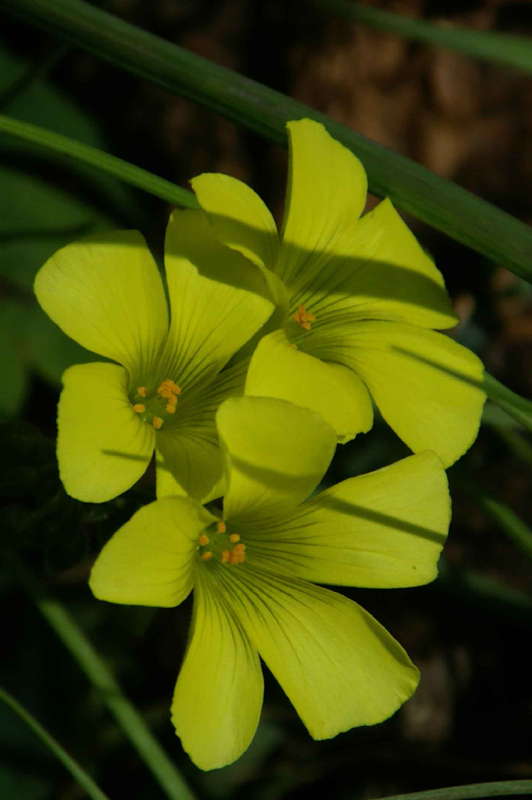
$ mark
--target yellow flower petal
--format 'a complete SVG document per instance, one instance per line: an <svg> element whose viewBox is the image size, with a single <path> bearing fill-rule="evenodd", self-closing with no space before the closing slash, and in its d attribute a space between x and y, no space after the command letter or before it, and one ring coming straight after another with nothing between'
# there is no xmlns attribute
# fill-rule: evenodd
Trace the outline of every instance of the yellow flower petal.
<svg viewBox="0 0 532 800"><path fill-rule="evenodd" d="M58 413L58 442L57 447L60 475L66 490L73 497L88 502L103 502L115 497L132 486L143 474L152 456L156 436L152 427L142 422L134 412L127 396L127 373L123 368L113 364L101 363L91 363L70 367L63 375L64 386L60 399Z"/></svg>
<svg viewBox="0 0 532 800"><path fill-rule="evenodd" d="M293 286L292 306L303 305L312 308L320 322L335 318L348 320L350 315L352 324L358 319L374 319L395 320L431 328L451 328L457 323L441 274L404 222L389 200L385 200L359 220L337 243L327 262L319 265L320 269L305 268Z"/></svg>
<svg viewBox="0 0 532 800"><path fill-rule="evenodd" d="M117 531L103 548L92 569L90 583L93 594L99 599L117 603L164 607L171 607L181 603L193 588L193 569L198 537L203 528L215 519L198 505L186 498L165 498L154 502L138 510L130 520Z"/></svg>
<svg viewBox="0 0 532 800"><path fill-rule="evenodd" d="M246 394L251 395L284 399L300 406L315 410L334 429L340 442L350 441L357 433L368 431L372 427L373 413L371 401L365 385L351 370L338 364L328 363L303 352L290 343L284 331L278 330L262 338L251 360L246 381Z"/></svg>
<svg viewBox="0 0 532 800"><path fill-rule="evenodd" d="M279 246L279 240L276 226L270 211L257 194L243 182L226 175L214 173L205 173L191 180L192 187L202 207L207 213L218 239L226 245L240 252L255 264L272 269L276 262Z"/></svg>
<svg viewBox="0 0 532 800"><path fill-rule="evenodd" d="M227 400L217 412L217 424L221 443L226 452L227 468L227 490L224 501L225 517L231 520L277 515L281 510L294 507L312 492L325 472L333 456L336 440L333 429L313 412L277 399L246 397Z"/></svg>
<svg viewBox="0 0 532 800"><path fill-rule="evenodd" d="M363 165L348 149L332 138L322 124L306 119L287 123L290 147L290 156L285 215L282 237L283 242L277 272L289 286L305 272L317 272L335 250L339 239L347 229L353 226L363 209L366 201L367 180Z"/></svg>
<svg viewBox="0 0 532 800"><path fill-rule="evenodd" d="M371 473L343 481L308 501L291 518L279 523L271 530L264 530L246 538L263 563L286 574L322 583L381 588L410 587L426 583L436 578L438 558L447 533L450 519L450 503L445 472L437 456L428 450Z"/></svg>
<svg viewBox="0 0 532 800"><path fill-rule="evenodd" d="M175 496L187 496L187 492L177 481L168 467L165 463L161 452L157 448L156 455L156 495L158 499Z"/></svg>
<svg viewBox="0 0 532 800"><path fill-rule="evenodd" d="M163 460L163 464L182 491L201 502L205 502L215 484L222 478L222 459L216 439L207 440L193 434L187 434L186 429L176 434L172 430L158 432L157 444ZM171 479L162 477L163 483L158 486L158 497L161 491L167 493L171 491ZM158 474L158 482L162 478Z"/></svg>
<svg viewBox="0 0 532 800"><path fill-rule="evenodd" d="M405 324L388 322L366 322L357 324L351 338L345 340L339 360L353 368L366 383L385 420L415 453L429 448L438 454L445 466L449 466L469 448L477 435L485 394L482 389L483 369L481 362L474 354L444 335Z"/></svg>
<svg viewBox="0 0 532 800"><path fill-rule="evenodd" d="M353 602L338 594L302 581L285 578L263 571L242 568L239 581L234 581L233 605L249 637L293 704L314 739L328 738L355 726L375 724L384 720L396 711L413 693L418 681L418 672L402 648L374 618Z"/></svg>
<svg viewBox="0 0 532 800"><path fill-rule="evenodd" d="M236 616L232 615L217 587L202 584L195 589L193 629L190 642L177 683L172 705L172 719L183 746L197 766L206 770L221 767L234 761L247 749L255 733L259 720L262 703L263 685L262 671L256 651L251 645Z"/></svg>
<svg viewBox="0 0 532 800"><path fill-rule="evenodd" d="M273 304L267 299L268 291L261 272L239 253L223 246L216 238L202 211L175 211L170 220L166 234L165 260L171 309L171 322L165 358L169 365L167 373L177 375L185 397L187 389L200 381L212 378L266 321L273 309Z"/></svg>
<svg viewBox="0 0 532 800"><path fill-rule="evenodd" d="M142 236L137 231L115 231L96 235L69 245L56 252L38 272L35 282L35 291L39 302L45 311L65 333L88 349L119 362L136 374L151 366L160 348L167 331L168 321L167 308L161 280L157 268Z"/></svg>

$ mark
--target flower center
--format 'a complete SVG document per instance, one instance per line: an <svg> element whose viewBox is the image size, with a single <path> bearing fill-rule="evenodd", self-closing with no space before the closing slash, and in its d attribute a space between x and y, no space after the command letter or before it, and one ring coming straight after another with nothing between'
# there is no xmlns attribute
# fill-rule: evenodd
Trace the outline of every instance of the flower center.
<svg viewBox="0 0 532 800"><path fill-rule="evenodd" d="M312 326L312 323L316 320L316 316L312 313L307 311L306 310L304 305L300 305L297 311L292 315L292 319L305 330L310 330Z"/></svg>
<svg viewBox="0 0 532 800"><path fill-rule="evenodd" d="M228 533L225 522L220 520L204 530L198 539L198 551L200 559L204 561L209 561L214 559L224 564L234 565L243 563L246 559L245 552L246 548L245 544L240 541L240 535L237 533Z"/></svg>
<svg viewBox="0 0 532 800"><path fill-rule="evenodd" d="M142 421L152 425L158 431L164 424L175 412L177 407L178 397L181 393L181 389L172 379L165 379L154 392L149 392L146 386L138 386L132 400L132 405L133 411L139 415Z"/></svg>

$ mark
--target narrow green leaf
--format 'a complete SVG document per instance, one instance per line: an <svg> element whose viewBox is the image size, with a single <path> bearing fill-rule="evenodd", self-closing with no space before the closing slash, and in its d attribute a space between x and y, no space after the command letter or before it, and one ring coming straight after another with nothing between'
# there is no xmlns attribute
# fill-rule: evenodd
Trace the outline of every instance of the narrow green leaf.
<svg viewBox="0 0 532 800"><path fill-rule="evenodd" d="M221 67L123 21L81 0L17 0L0 0L1 7L74 43L126 70L149 80L173 92L203 104L277 142L286 143L285 122L291 119L310 117L324 123L332 134L360 157L366 167L371 191L380 196L387 195L403 209L528 280L532 280L532 228L452 183L437 176L418 164L371 141L303 104L230 70Z"/></svg>
<svg viewBox="0 0 532 800"><path fill-rule="evenodd" d="M477 500L480 506L498 525L506 534L519 548L528 557L532 558L532 530L506 505L482 493L477 496Z"/></svg>
<svg viewBox="0 0 532 800"><path fill-rule="evenodd" d="M123 693L119 685L94 647L80 628L70 613L58 600L44 592L33 576L14 554L10 558L14 573L34 601L40 612L75 659L82 670L100 694L101 698L158 782L167 797L171 800L194 800L194 796L177 769L150 731L140 714Z"/></svg>
<svg viewBox="0 0 532 800"><path fill-rule="evenodd" d="M0 700L4 703L28 725L36 735L65 767L92 800L109 800L108 796L102 792L90 776L65 750L60 744L19 702L4 689L0 686Z"/></svg>
<svg viewBox="0 0 532 800"><path fill-rule="evenodd" d="M473 30L447 23L433 24L423 20L407 17L378 8L344 0L305 0L325 13L351 20L410 39L444 47L461 52L473 57L520 69L532 73L532 39L528 38L494 32Z"/></svg>
<svg viewBox="0 0 532 800"><path fill-rule="evenodd" d="M489 398L510 415L525 428L532 431L532 401L522 397L509 389L492 376L486 373L485 378L484 387Z"/></svg>
<svg viewBox="0 0 532 800"><path fill-rule="evenodd" d="M458 598L460 603L477 608L485 615L492 615L518 623L529 629L532 624L532 599L525 593L507 586L499 581L472 570L457 567L450 564L442 557L439 564L439 575L434 587Z"/></svg>
<svg viewBox="0 0 532 800"><path fill-rule="evenodd" d="M0 131L33 144L45 150L55 152L58 156L82 162L109 174L129 184L140 188L170 203L195 209L199 206L192 193L143 169L101 150L32 124L20 121L0 114Z"/></svg>
<svg viewBox="0 0 532 800"><path fill-rule="evenodd" d="M456 786L385 797L379 800L469 800L476 798L504 797L509 797L519 795L530 795L532 791L532 780L511 780L494 782Z"/></svg>

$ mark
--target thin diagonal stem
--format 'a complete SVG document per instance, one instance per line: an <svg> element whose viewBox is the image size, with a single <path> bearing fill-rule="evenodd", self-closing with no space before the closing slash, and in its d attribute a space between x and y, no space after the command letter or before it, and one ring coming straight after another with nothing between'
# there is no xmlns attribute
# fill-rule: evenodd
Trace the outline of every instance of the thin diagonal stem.
<svg viewBox="0 0 532 800"><path fill-rule="evenodd" d="M145 191L169 203L190 208L198 208L198 203L193 193L131 163L100 150L44 128L0 114L0 131L38 146L45 151L52 151L62 158L84 163Z"/></svg>
<svg viewBox="0 0 532 800"><path fill-rule="evenodd" d="M489 31L470 29L447 22L443 24L405 16L379 8L348 0L305 0L323 11L328 17L337 16L413 40L454 50L475 58L497 63L509 67L514 67L532 73L532 38Z"/></svg>
<svg viewBox="0 0 532 800"><path fill-rule="evenodd" d="M38 609L69 651L92 684L98 691L103 701L160 785L166 796L172 800L194 800L194 796L175 766L157 741L136 709L124 694L121 688L96 650L66 608L56 599L45 592L28 570L16 556L12 556L12 563L18 579L33 599Z"/></svg>
<svg viewBox="0 0 532 800"><path fill-rule="evenodd" d="M108 796L100 789L90 776L78 763L75 759L71 757L58 741L9 693L0 686L0 700L4 703L27 724L35 734L64 766L92 800L111 800Z"/></svg>
<svg viewBox="0 0 532 800"><path fill-rule="evenodd" d="M519 795L532 795L532 780L503 781L464 785L417 792L384 797L378 800L470 800L477 798L481 799L493 797L509 797Z"/></svg>

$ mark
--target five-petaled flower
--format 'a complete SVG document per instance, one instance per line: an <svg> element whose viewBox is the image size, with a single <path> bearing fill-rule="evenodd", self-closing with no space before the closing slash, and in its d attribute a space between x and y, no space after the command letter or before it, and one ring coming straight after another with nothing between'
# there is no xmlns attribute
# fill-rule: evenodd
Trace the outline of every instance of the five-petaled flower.
<svg viewBox="0 0 532 800"><path fill-rule="evenodd" d="M221 460L213 417L222 399L243 392L245 365L225 366L270 315L273 303L261 295L261 287L238 279L238 260L213 237L200 211L178 211L173 214L167 230L165 260L170 316L161 277L142 236L134 231L120 231L92 237L69 245L55 253L40 270L35 281L36 296L44 310L68 335L91 350L118 363L102 362L72 366L65 373L58 413L58 456L61 478L68 493L82 501L99 502L109 500L130 487L144 472L156 447L158 452L157 495L185 492L200 499L212 494L221 475ZM194 265L187 257L193 239ZM231 284L232 277L239 281L238 287Z"/></svg>
<svg viewBox="0 0 532 800"><path fill-rule="evenodd" d="M366 201L366 175L357 157L330 136L322 125L307 119L288 123L290 163L284 222L280 236L271 214L257 194L244 183L222 174L202 174L191 183L221 243L242 254L263 273L277 307L252 358L245 393L283 398L318 411L335 429L340 441L347 441L359 432L370 430L373 418L371 397L388 423L414 452L432 448L448 466L469 448L477 433L484 397L482 364L471 352L433 329L446 329L457 323L440 273L387 199L359 220Z"/></svg>
<svg viewBox="0 0 532 800"><path fill-rule="evenodd" d="M405 587L423 584L435 578L437 559L448 528L450 509L445 473L438 457L430 452L414 455L376 472L348 479L312 497L335 452L336 434L316 413L279 399L247 397L226 400L217 413L217 424L225 460L227 487L222 509L207 510L187 497L164 497L141 509L107 543L93 566L90 583L94 596L112 602L168 607L179 604L194 589L193 629L174 695L172 716L177 732L194 762L203 769L220 767L236 759L248 746L257 727L262 703L263 682L259 653L276 677L314 738L328 738L354 726L378 723L392 714L415 691L419 673L402 648L373 617L352 601L313 582L363 587Z"/></svg>

